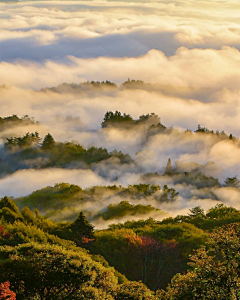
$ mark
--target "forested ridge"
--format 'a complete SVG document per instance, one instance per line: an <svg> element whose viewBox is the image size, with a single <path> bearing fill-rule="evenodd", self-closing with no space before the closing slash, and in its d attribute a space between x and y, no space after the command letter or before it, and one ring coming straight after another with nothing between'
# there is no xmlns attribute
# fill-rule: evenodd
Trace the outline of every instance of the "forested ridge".
<svg viewBox="0 0 240 300"><path fill-rule="evenodd" d="M41 137L38 131L32 132L28 132L22 136L12 136L9 132L3 129L10 128L16 128L20 126L35 125L37 127L40 123L27 115L22 118L14 115L0 119L0 127L1 137L4 141L4 147L0 153L0 175L4 175L15 172L17 170L33 168L54 168L52 167L72 169L74 168L85 169L94 169L97 163L103 162L104 163L109 162L113 164L123 165L138 168L136 161L127 153L115 149L111 151L105 148L93 146L86 148L80 144L73 141L62 142L56 141L51 133L46 134L45 137ZM106 130L116 129L121 132L127 130L131 132L139 131L141 134L141 141L140 145L143 146L152 139L159 134L167 136L175 135L180 139L194 138L195 135L212 137L215 143L226 140L239 146L239 139L231 134L227 134L223 131L215 131L199 125L195 131L188 130L180 131L172 127L168 127L162 124L160 117L154 113L139 116L139 119L134 119L128 114L117 111L115 112L107 111L101 124L103 135ZM101 169L101 175L104 176L104 171ZM74 120L71 116L70 120Z"/></svg>
<svg viewBox="0 0 240 300"><path fill-rule="evenodd" d="M76 184L60 182L33 191L29 194L16 197L4 196L0 201L0 299L44 299L48 300L59 299L159 300L190 299L240 299L239 275L240 217L240 210L231 205L225 204L221 194L239 195L240 180L234 175L225 178L224 182L213 176L210 171L216 168L213 162L202 165L195 163L189 168L188 164L176 163L169 158L164 169L157 172L145 172L140 163L138 153L133 157L124 151L92 146L87 148L73 141L56 141L51 132L41 137L38 131L28 132L21 136L10 136L6 128L10 127L11 131L20 126L40 126L39 122L28 116L20 118L15 115L0 119L0 130L3 143L1 151L1 176L3 180L10 174L27 170L51 170L55 169L78 170L90 170L110 183L85 187ZM177 135L180 140L190 136L210 136L214 142L223 141L239 146L239 139L232 135L199 126L195 131L186 130L182 131L163 125L160 118L154 113L143 115L136 119L125 113L108 111L104 116L100 130L141 131L142 135L141 146L152 140L158 135ZM135 183L119 184L117 170L127 173L130 167L137 179ZM184 199L184 205L191 205L197 198L198 205L193 206L188 212L176 214ZM117 88L109 82L96 84L97 88L108 85L112 88ZM200 202L209 201L211 208L203 209Z"/></svg>

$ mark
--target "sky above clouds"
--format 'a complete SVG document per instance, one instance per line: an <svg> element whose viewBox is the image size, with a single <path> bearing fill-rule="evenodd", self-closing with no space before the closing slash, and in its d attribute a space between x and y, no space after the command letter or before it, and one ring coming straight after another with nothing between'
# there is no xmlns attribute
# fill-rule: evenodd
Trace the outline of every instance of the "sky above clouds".
<svg viewBox="0 0 240 300"><path fill-rule="evenodd" d="M240 145L214 141L209 138L198 137L184 138L176 133L168 136L159 135L141 148L141 132L101 131L100 125L106 111L111 110L129 113L135 118L142 114L154 112L160 116L163 123L168 126L172 125L181 130L196 129L198 124L214 130L224 131L240 137L240 20L239 16L240 2L235 0L225 1L203 0L155 1L110 1L22 1L15 3L0 2L0 85L8 85L0 88L1 117L16 114L20 116L27 114L42 122L39 131L42 136L50 131L58 141L69 141L74 140L88 148L93 145L121 150L125 153L130 153L145 172L163 170L169 156L173 161L194 162L202 164L212 161L219 166L219 170L213 174L222 181L228 176L240 175ZM152 89L102 91L92 94L39 92L41 88L56 86L64 82L71 83L78 83L90 80L111 80L119 85L129 78L142 80L153 85ZM76 173L61 172L59 176L55 169L51 180L42 182L34 183L32 189L59 181L72 181ZM79 117L78 121L72 124L56 121L55 115ZM19 173L4 181L0 180L0 190L18 178ZM85 186L105 181L96 175L90 176ZM127 180L134 184L134 175L130 176L122 172L121 183L127 184ZM17 128L15 134L24 135L26 128Z"/></svg>

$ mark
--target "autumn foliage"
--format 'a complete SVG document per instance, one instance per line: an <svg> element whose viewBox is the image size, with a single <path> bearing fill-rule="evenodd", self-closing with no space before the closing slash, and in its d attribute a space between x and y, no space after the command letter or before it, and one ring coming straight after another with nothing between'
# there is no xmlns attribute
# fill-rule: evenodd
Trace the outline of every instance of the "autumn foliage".
<svg viewBox="0 0 240 300"><path fill-rule="evenodd" d="M142 282L146 284L148 280L152 280L148 277L150 276L154 269L155 279L154 287L155 291L158 288L164 274L163 270L167 266L169 270L172 266L172 260L176 259L177 253L177 244L175 240L171 240L164 242L155 239L149 236L139 236L137 235L133 236L125 234L125 237L128 241L128 246L131 250L132 247L134 252L138 257L141 264L141 269L142 279L141 277Z"/></svg>
<svg viewBox="0 0 240 300"><path fill-rule="evenodd" d="M16 294L12 291L11 291L9 287L10 287L10 283L7 281L3 283L0 283L0 300L15 300L16 298Z"/></svg>
<svg viewBox="0 0 240 300"><path fill-rule="evenodd" d="M4 239L9 239L10 235L10 233L5 231L4 227L2 226L0 226L0 237L2 237Z"/></svg>

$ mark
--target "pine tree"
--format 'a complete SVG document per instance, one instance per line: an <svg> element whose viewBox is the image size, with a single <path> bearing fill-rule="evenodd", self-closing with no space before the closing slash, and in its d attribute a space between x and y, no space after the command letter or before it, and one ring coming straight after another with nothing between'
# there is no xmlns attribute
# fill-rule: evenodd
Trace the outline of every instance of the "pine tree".
<svg viewBox="0 0 240 300"><path fill-rule="evenodd" d="M80 212L79 216L78 217L70 226L71 229L74 235L74 239L80 241L81 241L83 237L85 237L91 239L94 237L94 228L86 218L83 212Z"/></svg>
<svg viewBox="0 0 240 300"><path fill-rule="evenodd" d="M14 201L9 198L9 197L6 196L4 197L0 200L0 209L1 209L5 207L9 208L12 211L17 214L19 214L19 210L17 206L14 202Z"/></svg>
<svg viewBox="0 0 240 300"><path fill-rule="evenodd" d="M21 210L21 214L23 217L25 222L29 224L34 224L34 221L35 217L33 212L26 206Z"/></svg>
<svg viewBox="0 0 240 300"><path fill-rule="evenodd" d="M49 132L45 137L42 143L42 148L48 150L53 148L55 144L55 141L53 137Z"/></svg>

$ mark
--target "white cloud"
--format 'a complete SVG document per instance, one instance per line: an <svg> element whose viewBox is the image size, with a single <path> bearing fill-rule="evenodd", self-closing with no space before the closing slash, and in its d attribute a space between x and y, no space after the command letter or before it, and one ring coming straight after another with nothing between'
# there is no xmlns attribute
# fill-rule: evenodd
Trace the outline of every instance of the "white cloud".
<svg viewBox="0 0 240 300"><path fill-rule="evenodd" d="M6 130L2 135L22 135L27 131L39 131L42 137L50 131L57 141L75 140L86 147L93 146L106 147L110 150L117 149L132 155L138 165L122 166L113 161L111 167L108 162L96 165L93 171L66 170L22 171L0 180L0 188L1 194L11 191L12 195L22 195L47 185L62 181L79 184L83 186L106 183L118 177L117 183L127 184L138 182L140 176L143 172L162 171L169 156L177 164L192 163L205 164L212 160L218 166L207 169L222 181L228 176L240 175L239 154L239 145L230 141L222 141L209 135L184 135L174 132L169 135L160 134L144 142L143 131L109 129L100 131L100 124L106 111L117 110L131 114L135 118L142 114L155 112L162 118L162 122L168 126L172 125L182 130L189 128L196 129L198 124L215 130L226 131L240 137L240 102L239 98L240 66L240 23L239 16L240 2L235 0L225 1L182 0L168 1L94 1L28 1L10 5L0 2L0 83L11 84L12 88L0 87L1 116L15 114L33 116L41 122L41 126L22 127ZM37 92L40 88L55 86L64 82L81 82L87 80L110 80L120 84L128 78L141 79L154 85L143 90L105 90L97 92L66 93ZM204 202L204 207L209 208L209 199L201 200L192 187L177 186L183 195L175 211L188 208L190 204L184 200L191 199L191 205ZM236 203L238 196L235 191L229 203ZM67 115L80 118L69 122L64 119ZM104 179L98 175L104 172L108 179ZM63 119L56 120L55 115L61 115Z"/></svg>

